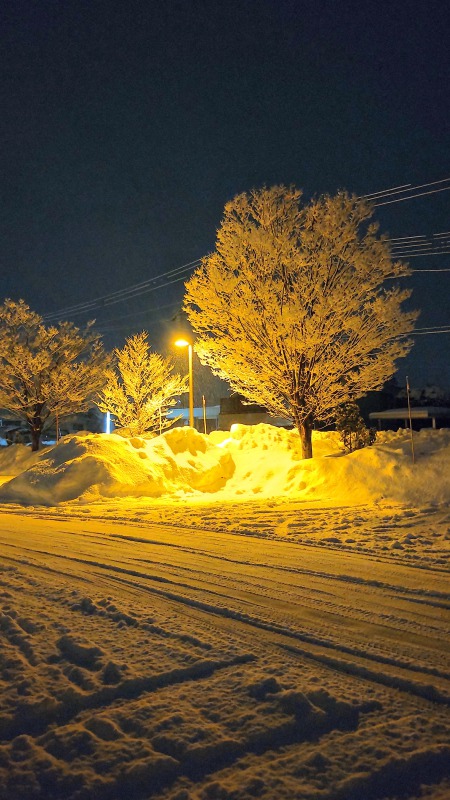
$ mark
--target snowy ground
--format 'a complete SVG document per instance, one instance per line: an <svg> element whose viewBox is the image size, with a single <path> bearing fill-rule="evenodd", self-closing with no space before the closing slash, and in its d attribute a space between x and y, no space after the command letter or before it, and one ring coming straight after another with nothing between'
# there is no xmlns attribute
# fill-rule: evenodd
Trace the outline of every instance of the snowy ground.
<svg viewBox="0 0 450 800"><path fill-rule="evenodd" d="M450 529L448 450L450 433L438 431L417 438L417 463L410 466L406 435L392 436L366 453L342 456L336 443L324 437L310 466L297 462L295 442L265 427L241 432L217 454L188 431L181 438L159 441L159 451L149 459L152 445L97 438L70 439L37 458L24 449L7 449L0 457L0 471L9 479L2 485L0 527L0 800L117 800L135 798L162 800L316 800L370 800L450 797L450 703L448 550ZM131 498L122 487L138 486L142 488ZM145 476L138 471L139 461L145 463Z"/></svg>

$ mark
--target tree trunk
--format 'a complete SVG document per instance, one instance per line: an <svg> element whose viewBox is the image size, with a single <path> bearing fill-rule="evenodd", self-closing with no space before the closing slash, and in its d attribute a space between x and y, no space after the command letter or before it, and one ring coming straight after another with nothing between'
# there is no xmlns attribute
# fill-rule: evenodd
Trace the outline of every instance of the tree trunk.
<svg viewBox="0 0 450 800"><path fill-rule="evenodd" d="M302 456L303 459L307 459L312 458L313 454L312 447L312 439L313 421L310 417L300 422L300 419L294 417L294 423L298 431L301 440Z"/></svg>
<svg viewBox="0 0 450 800"><path fill-rule="evenodd" d="M33 417L29 423L30 432L31 436L31 448L33 452L39 451L40 446L43 424L42 420L39 414L36 413Z"/></svg>
<svg viewBox="0 0 450 800"><path fill-rule="evenodd" d="M311 422L307 421L300 425L299 431L301 440L302 450L302 459L308 459L312 458L313 454L312 447L312 434L313 426Z"/></svg>
<svg viewBox="0 0 450 800"><path fill-rule="evenodd" d="M32 427L30 431L31 435L31 448L33 452L38 451L40 447L40 431L38 431L34 428Z"/></svg>

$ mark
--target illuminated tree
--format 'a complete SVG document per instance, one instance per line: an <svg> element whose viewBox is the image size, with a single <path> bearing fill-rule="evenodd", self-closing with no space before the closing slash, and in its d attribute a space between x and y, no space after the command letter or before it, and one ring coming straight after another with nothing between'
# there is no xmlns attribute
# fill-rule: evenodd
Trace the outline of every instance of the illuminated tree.
<svg viewBox="0 0 450 800"><path fill-rule="evenodd" d="M368 204L345 193L320 198L302 206L301 192L293 188L277 187L240 195L226 205L214 252L205 258L186 285L185 310L197 335L196 350L201 360L248 400L265 406L271 414L291 419L300 433L303 457L312 457L312 430L315 423L332 421L337 406L382 385L395 372L397 359L407 354L412 344L405 336L412 330L417 313L403 311L400 304L410 296L410 291L393 286L390 279L409 275L407 265L392 260L388 240L378 234L377 226L369 222L373 212Z"/></svg>
<svg viewBox="0 0 450 800"><path fill-rule="evenodd" d="M39 450L42 433L54 423L56 415L60 419L66 415L87 410L90 401L104 381L104 369L107 358L98 334L91 330L92 322L82 331L69 322L62 322L55 326L46 327L41 316L31 310L23 300L17 302L7 299L0 309L0 407L8 410L29 429L33 450Z"/></svg>
<svg viewBox="0 0 450 800"><path fill-rule="evenodd" d="M175 397L186 391L187 378L173 373L173 366L170 360L156 353L151 353L148 341L148 335L145 331L127 339L124 348L113 351L116 361L116 370L108 370L106 384L98 396L97 405L103 411L109 411L114 415L117 425L131 435L139 435L149 431L155 432L170 426L174 420L167 420L167 412L176 402Z"/></svg>

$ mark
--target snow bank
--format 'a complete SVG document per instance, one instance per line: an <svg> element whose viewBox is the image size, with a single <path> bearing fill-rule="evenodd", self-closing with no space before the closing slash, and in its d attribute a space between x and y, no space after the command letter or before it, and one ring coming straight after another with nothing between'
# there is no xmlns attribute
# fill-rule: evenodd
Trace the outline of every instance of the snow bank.
<svg viewBox="0 0 450 800"><path fill-rule="evenodd" d="M177 428L155 438L135 437L127 439L114 434L91 434L64 437L58 445L34 455L23 445L11 446L0 453L0 474L14 477L2 485L0 492L0 501L26 504L51 505L79 499L83 502L101 498L130 497L169 498L239 500L275 497L286 497L300 499L310 504L349 505L387 501L418 505L449 502L450 494L450 430L422 431L414 435L416 463L412 463L409 431L383 432L374 446L348 455L343 454L338 434L334 432L313 432L314 459L306 461L301 459L300 441L297 433L261 423L255 426L234 425L231 432L214 432L207 437L190 428Z"/></svg>
<svg viewBox="0 0 450 800"><path fill-rule="evenodd" d="M22 444L18 444L10 446L0 447L0 474L5 475L14 476L19 474L32 465L40 458L45 451L43 450L39 453L33 453L30 448ZM5 445L7 441L3 440Z"/></svg>
<svg viewBox="0 0 450 800"><path fill-rule="evenodd" d="M82 497L86 500L102 497L144 496L159 497L180 492L214 492L221 488L233 473L234 465L229 454L208 441L207 437L191 429L176 428L157 438L134 437L126 439L116 434L95 434L67 436L52 448L41 454L33 465L2 486L0 501L17 503L50 505ZM0 457L0 472L3 472L3 453Z"/></svg>

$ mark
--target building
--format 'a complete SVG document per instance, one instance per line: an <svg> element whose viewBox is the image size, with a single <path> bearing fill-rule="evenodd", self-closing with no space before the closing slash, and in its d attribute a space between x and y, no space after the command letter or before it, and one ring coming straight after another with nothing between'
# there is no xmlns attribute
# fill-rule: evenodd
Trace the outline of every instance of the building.
<svg viewBox="0 0 450 800"><path fill-rule="evenodd" d="M386 429L392 429L396 430L399 427L410 427L410 418L413 429L418 430L424 428L435 428L450 427L450 408L435 406L419 406L410 408L410 411L407 407L401 408L397 408L371 412L369 416L371 423L376 422L379 430Z"/></svg>
<svg viewBox="0 0 450 800"><path fill-rule="evenodd" d="M220 399L219 429L224 430L230 430L232 424L240 423L247 425L255 425L261 423L265 423L280 427L292 428L292 424L290 421L281 417L275 417L269 414L265 408L256 404L247 403L241 395L237 394L233 394L232 396Z"/></svg>
<svg viewBox="0 0 450 800"><path fill-rule="evenodd" d="M204 433L206 428L206 434L219 428L219 423L220 405L193 408L194 418L194 427L199 431ZM167 414L168 419L176 420L175 426L185 426L189 424L189 409L184 407L176 407L169 410Z"/></svg>

